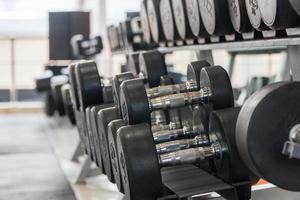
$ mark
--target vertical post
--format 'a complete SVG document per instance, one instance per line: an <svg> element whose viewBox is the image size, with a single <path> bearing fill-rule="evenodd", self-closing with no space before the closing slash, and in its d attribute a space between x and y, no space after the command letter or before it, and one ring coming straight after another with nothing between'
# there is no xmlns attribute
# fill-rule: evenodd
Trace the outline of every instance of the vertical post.
<svg viewBox="0 0 300 200"><path fill-rule="evenodd" d="M107 19L106 4L106 0L99 0L99 8L98 12L99 12L98 18L99 30L103 40L103 46L104 46L102 55L103 55L104 62L105 66L109 66L105 68L104 69L103 74L105 74L107 76L112 76L113 72L112 65L112 54L110 50L110 47L107 35L107 30L106 32L107 23L106 25Z"/></svg>
<svg viewBox="0 0 300 200"><path fill-rule="evenodd" d="M196 51L197 60L205 60L211 64L212 65L214 65L214 61L212 53L212 50L198 50L200 51Z"/></svg>
<svg viewBox="0 0 300 200"><path fill-rule="evenodd" d="M286 62L289 64L291 69L292 75L294 81L300 81L300 55L300 46L298 45L296 46L288 46L288 52L287 50L288 55L287 56L288 61Z"/></svg>
<svg viewBox="0 0 300 200"><path fill-rule="evenodd" d="M16 74L15 67L15 39L13 38L10 39L11 47L11 66L10 64L11 68L11 75L10 92L10 100L11 102L15 102L17 100L16 95L16 79L15 74L16 76L15 72Z"/></svg>

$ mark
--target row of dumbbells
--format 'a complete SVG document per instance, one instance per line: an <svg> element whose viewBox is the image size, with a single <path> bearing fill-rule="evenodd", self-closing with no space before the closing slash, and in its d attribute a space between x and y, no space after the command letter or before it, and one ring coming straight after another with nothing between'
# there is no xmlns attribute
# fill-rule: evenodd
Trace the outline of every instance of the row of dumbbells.
<svg viewBox="0 0 300 200"><path fill-rule="evenodd" d="M69 69L72 99L78 129L84 148L89 156L106 175L110 181L116 183L120 192L123 192L128 199L155 199L164 195L165 187L162 182L161 167L192 164L210 173L230 185L245 183L250 187L262 178L285 189L296 191L300 190L299 178L300 174L298 169L300 165L295 149L299 148L299 134L297 130L299 118L299 106L297 107L299 83L295 82L289 82L273 84L252 95L242 108L234 107L232 87L226 71L221 66L212 66L203 60L190 63L187 68L187 82L174 84L168 76L163 57L158 51L142 53L138 56L139 74L129 72L116 75L111 79L104 80L100 78L95 62L83 62L71 65ZM109 93L103 91L111 91L110 98L104 98L104 93ZM285 106L278 106L284 102Z"/></svg>
<svg viewBox="0 0 300 200"><path fill-rule="evenodd" d="M68 65L66 64L53 61L49 61L51 62L45 66L45 71L39 76L35 79L36 91L39 93L43 94L45 106L45 113L49 116L53 116L57 112L61 116L67 115L69 118L72 124L75 124L75 119L70 98L69 73L67 69ZM100 53L103 49L102 38L98 36L87 38L79 34L80 35L75 35L71 38L70 42L72 49L73 56L77 59L88 59L93 57Z"/></svg>
<svg viewBox="0 0 300 200"><path fill-rule="evenodd" d="M300 5L297 0L221 0L143 0L141 5L140 16L131 20L127 20L121 23L119 27L109 27L108 30L112 50L117 50L124 49L128 43L143 44L138 47L145 49L158 46L158 45L165 46L200 44L214 42L249 40L257 39L293 36L300 36L300 31L297 29L300 25ZM131 27L140 27L135 29ZM138 38L133 42L134 38ZM134 37L137 35L141 37Z"/></svg>
<svg viewBox="0 0 300 200"><path fill-rule="evenodd" d="M127 50L136 51L140 50L144 50L152 48L150 45L145 42L143 35L139 13L138 13L133 17L129 17L124 21L120 22L118 26L116 26L112 25L107 28L107 33L110 46L112 51Z"/></svg>

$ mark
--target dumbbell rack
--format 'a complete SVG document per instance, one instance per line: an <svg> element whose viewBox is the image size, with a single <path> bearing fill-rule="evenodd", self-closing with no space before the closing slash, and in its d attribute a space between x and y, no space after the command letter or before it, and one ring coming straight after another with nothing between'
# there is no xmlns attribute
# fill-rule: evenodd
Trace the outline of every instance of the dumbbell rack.
<svg viewBox="0 0 300 200"><path fill-rule="evenodd" d="M238 41L226 42L214 43L193 45L189 45L169 47L159 47L158 50L162 52L170 52L186 50L195 51L198 59L204 59L213 62L212 54L212 50L224 49L236 52L242 52L246 51L249 52L253 52L257 51L269 53L275 50L281 49L286 50L288 54L288 58L287 62L289 63L289 67L291 67L292 73L294 80L300 80L300 67L297 67L297 63L300 63L300 58L298 58L300 54L300 36L295 37L281 38L272 38L253 40ZM121 50L113 52L112 55L124 55L132 52L128 49L129 50Z"/></svg>
<svg viewBox="0 0 300 200"><path fill-rule="evenodd" d="M165 168L161 170L163 183L171 192L171 194L157 200L174 199L188 199L195 195L213 192L217 192L230 199L249 199L249 195L251 195L251 190L249 191L247 186L252 184L249 182L245 182L234 185L230 185L201 169L193 165L186 165L182 166L178 166ZM222 49L237 53L247 53L256 54L256 52L263 53L272 53L280 51L286 51L287 53L286 67L290 69L294 81L300 81L300 36L294 36L296 37L280 38L271 38L254 40L236 41L215 43L179 46L167 47L161 47L157 48L160 52L165 53L177 51L195 51L198 60L206 60L213 64L212 50ZM129 50L112 51L112 56L121 55L125 55L132 52Z"/></svg>

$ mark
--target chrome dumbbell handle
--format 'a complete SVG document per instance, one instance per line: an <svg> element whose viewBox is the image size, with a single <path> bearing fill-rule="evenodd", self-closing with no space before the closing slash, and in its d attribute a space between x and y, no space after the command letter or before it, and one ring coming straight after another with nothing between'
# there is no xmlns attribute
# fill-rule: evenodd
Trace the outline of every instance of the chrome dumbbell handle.
<svg viewBox="0 0 300 200"><path fill-rule="evenodd" d="M203 127L201 126L192 126L194 127L189 126L185 126L182 128L172 129L157 131L158 132L153 132L153 136L155 143L161 143L182 138L193 138L203 133Z"/></svg>
<svg viewBox="0 0 300 200"><path fill-rule="evenodd" d="M182 150L191 148L208 146L209 145L209 141L206 135L207 134L202 134L192 139L188 139L176 140L159 144L156 145L156 149L158 154L164 154L168 153Z"/></svg>
<svg viewBox="0 0 300 200"><path fill-rule="evenodd" d="M194 91L198 89L196 83L191 81L187 81L186 83L170 85L156 87L154 88L147 89L147 95L149 99L156 98L162 96L174 94L188 92Z"/></svg>
<svg viewBox="0 0 300 200"><path fill-rule="evenodd" d="M212 158L220 159L222 157L221 154L222 154L221 147L219 143L216 143L208 147L200 147L188 149L183 150L170 153L161 155L157 158L159 158L159 163L161 167L172 166L186 164L193 164L197 162Z"/></svg>
<svg viewBox="0 0 300 200"><path fill-rule="evenodd" d="M209 102L211 95L212 97L211 90L208 88L203 88L199 91L182 93L164 96L152 99L149 100L149 107L151 111L153 111L161 109L167 109L183 107L189 105L193 105L201 103L205 104Z"/></svg>

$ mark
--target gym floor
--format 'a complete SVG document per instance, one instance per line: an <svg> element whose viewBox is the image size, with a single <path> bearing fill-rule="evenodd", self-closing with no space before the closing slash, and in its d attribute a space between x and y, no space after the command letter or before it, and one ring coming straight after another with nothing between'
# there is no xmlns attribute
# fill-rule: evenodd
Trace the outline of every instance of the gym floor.
<svg viewBox="0 0 300 200"><path fill-rule="evenodd" d="M55 121L55 119L47 119L43 113L35 113L27 114L10 114L0 115L0 125L1 129L0 134L0 200L15 200L19 199L26 200L76 200L85 200L89 199L98 200L121 200L122 196L117 190L116 186L108 181L105 176L101 175L93 178L88 178L84 184L73 184L75 178L79 170L80 164L69 161L76 146L78 139L76 129L66 125L66 119Z"/></svg>
<svg viewBox="0 0 300 200"><path fill-rule="evenodd" d="M76 128L70 126L66 118L46 118L44 113L36 113L16 114L0 114L0 125L1 129L0 134L0 199L7 200L42 200L106 200L122 200L123 195L117 192L117 187L109 182L105 176L101 175L86 179L85 183L79 184L74 184L76 178L80 169L83 157L77 162L71 162L71 158L79 139ZM281 200L283 199L296 200L300 199L299 193L287 192L274 187L265 190L256 190L253 194L253 200Z"/></svg>

